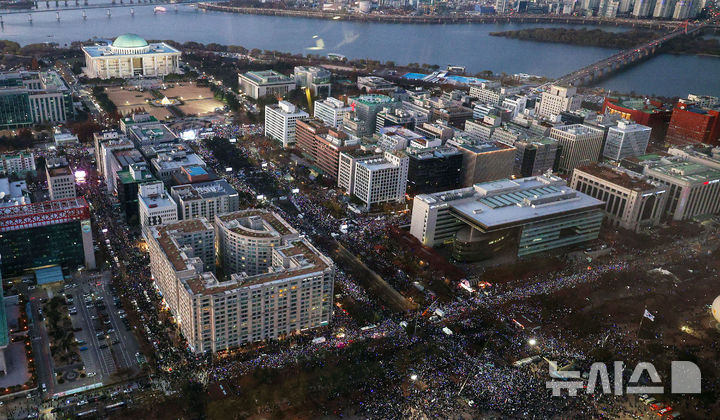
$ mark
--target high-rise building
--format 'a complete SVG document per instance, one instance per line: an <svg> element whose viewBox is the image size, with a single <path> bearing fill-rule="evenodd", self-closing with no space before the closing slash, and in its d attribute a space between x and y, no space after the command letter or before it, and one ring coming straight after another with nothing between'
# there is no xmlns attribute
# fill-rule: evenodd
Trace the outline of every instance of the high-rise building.
<svg viewBox="0 0 720 420"><path fill-rule="evenodd" d="M170 188L170 193L178 207L178 218L182 220L191 219L202 217L213 220L216 214L221 214L239 210L239 196L237 191L224 179L216 180L198 183L174 186Z"/></svg>
<svg viewBox="0 0 720 420"><path fill-rule="evenodd" d="M265 108L265 135L275 140L280 141L285 148L289 147L294 145L296 140L296 121L301 120L309 119L309 114L287 101L280 101L275 105L267 105Z"/></svg>
<svg viewBox="0 0 720 420"><path fill-rule="evenodd" d="M574 111L580 109L582 102L582 96L578 94L576 87L567 87L552 85L548 91L542 93L536 108L536 116L544 118L551 118L559 115L564 111Z"/></svg>
<svg viewBox="0 0 720 420"><path fill-rule="evenodd" d="M272 250L298 238L298 232L276 213L262 209L249 209L215 216L215 221L218 250L222 258L222 266L227 273L245 273L250 276L269 272L268 268L272 266Z"/></svg>
<svg viewBox="0 0 720 420"><path fill-rule="evenodd" d="M191 350L196 353L222 351L248 343L269 339L276 339L294 332L328 325L332 314L333 285L335 274L335 264L305 239L293 239L272 248L267 256L269 271L251 275L246 272L232 273L224 267L230 278L219 279L199 256L216 243L213 228L205 219L195 219L152 228L148 241L150 256L151 273ZM254 258L257 250L250 242L244 251L237 250L239 256ZM264 223L257 231L262 237L272 231ZM254 226L246 231L248 241L252 241ZM275 220L271 228L276 230L279 226ZM220 251L220 261L225 259ZM226 233L233 233L230 226ZM225 228L216 226L219 231ZM212 251L213 260L216 252Z"/></svg>
<svg viewBox="0 0 720 420"><path fill-rule="evenodd" d="M85 55L86 66L84 70L88 77L105 79L110 78L157 77L180 72L179 62L182 52L163 42L150 44L142 38L135 34L124 34L117 37L111 44L105 43L97 43L93 45L86 45L81 48Z"/></svg>
<svg viewBox="0 0 720 420"><path fill-rule="evenodd" d="M73 198L77 196L75 184L75 177L68 164L67 160L63 157L48 158L46 162L46 174L50 199L57 200L68 198Z"/></svg>
<svg viewBox="0 0 720 420"><path fill-rule="evenodd" d="M653 18L671 18L673 14L677 0L656 0L655 7L653 13Z"/></svg>
<svg viewBox="0 0 720 420"><path fill-rule="evenodd" d="M255 99L267 96L281 97L296 88L296 81L292 78L273 70L265 70L263 71L252 71L239 75L239 85L241 90L248 96Z"/></svg>
<svg viewBox="0 0 720 420"><path fill-rule="evenodd" d="M309 88L314 96L318 96L329 97L331 94L331 72L325 68L313 66L296 66L294 69L294 75L297 86L303 88Z"/></svg>
<svg viewBox="0 0 720 420"><path fill-rule="evenodd" d="M603 202L568 187L562 179L552 175L546 174L541 176L481 183L467 188L414 196L410 233L425 245L434 246L452 243L452 257L458 261L474 261L492 258L500 253L512 252L521 257L549 250L580 244L597 239L603 218L602 208Z"/></svg>
<svg viewBox="0 0 720 420"><path fill-rule="evenodd" d="M344 164L342 156L339 166L338 182L345 184L344 180L350 179L349 184L352 189L347 191L363 202L367 211L374 205L392 201L399 202L404 201L407 185L409 159L405 153L397 151L395 152L385 152L381 155L371 155L367 157L347 159L351 165ZM345 157L349 155L342 153Z"/></svg>
<svg viewBox="0 0 720 420"><path fill-rule="evenodd" d="M143 235L147 237L150 227L176 222L178 219L178 209L177 205L171 196L166 192L162 180L155 182L149 182L139 186L138 196L139 218Z"/></svg>
<svg viewBox="0 0 720 420"><path fill-rule="evenodd" d="M636 17L642 18L651 16L653 13L655 5L655 0L636 0L634 4L632 15Z"/></svg>
<svg viewBox="0 0 720 420"><path fill-rule="evenodd" d="M336 180L338 175L339 159L341 153L359 148L359 140L355 139L349 139L347 134L338 130L326 127L318 120L297 121L296 132L297 148L301 150L305 156L309 158L326 177L332 180Z"/></svg>
<svg viewBox="0 0 720 420"><path fill-rule="evenodd" d="M351 107L345 105L345 103L337 99L329 97L327 99L315 102L313 107L314 117L323 121L325 125L335 128L340 128L345 114L351 111Z"/></svg>
<svg viewBox="0 0 720 420"><path fill-rule="evenodd" d="M560 153L560 149L556 140L541 136L535 136L525 139L519 140L514 143L514 147L516 148L514 172L522 177L538 176L554 169Z"/></svg>
<svg viewBox="0 0 720 420"><path fill-rule="evenodd" d="M95 269L95 262L89 206L83 197L78 197L3 208L0 218L0 267L3 277L19 275L28 270L50 265L58 265L66 269L73 270L82 265L89 269Z"/></svg>
<svg viewBox="0 0 720 420"><path fill-rule="evenodd" d="M205 168L206 164L199 155L192 153L187 147L180 145L175 145L178 147L172 147L169 151L160 153L155 157L150 160L152 169L156 177L164 182L168 182L181 173L183 168L188 167L200 167Z"/></svg>
<svg viewBox="0 0 720 420"><path fill-rule="evenodd" d="M358 137L369 136L375 131L377 123L377 114L384 109L394 109L400 107L401 103L388 96L376 94L369 94L356 97L352 97L348 99L348 103L353 109L355 116L358 120Z"/></svg>
<svg viewBox="0 0 720 420"><path fill-rule="evenodd" d="M607 165L596 163L575 168L572 175L570 186L574 189L604 202L605 215L611 225L634 231L638 231L646 227L658 225L661 220L667 197L667 188L664 184L650 181L640 174L628 170Z"/></svg>
<svg viewBox="0 0 720 420"><path fill-rule="evenodd" d="M407 189L409 194L413 195L425 193L430 193L455 189L461 187L463 155L456 148L447 146L441 147L412 150L408 152L409 163L408 170L408 180Z"/></svg>
<svg viewBox="0 0 720 420"><path fill-rule="evenodd" d="M462 144L456 146L463 155L463 178L462 185L467 187L482 182L493 181L499 179L510 178L513 171L516 151L515 147L495 142L482 142L474 144Z"/></svg>
<svg viewBox="0 0 720 420"><path fill-rule="evenodd" d="M495 0L495 10L496 14L503 14L507 13L508 1L509 0Z"/></svg>
<svg viewBox="0 0 720 420"><path fill-rule="evenodd" d="M125 217L126 222L133 226L139 224L139 208L138 197L140 185L145 183L158 181L150 172L145 165L130 164L128 170L117 172L116 187L118 200Z"/></svg>
<svg viewBox="0 0 720 420"><path fill-rule="evenodd" d="M678 145L701 143L712 145L720 145L720 107L716 108L704 108L697 106L692 102L680 100L674 107L667 132L666 141L671 144Z"/></svg>
<svg viewBox="0 0 720 420"><path fill-rule="evenodd" d="M677 0L673 12L672 18L678 20L689 19L687 18L694 17L692 15L694 11L693 7L695 2L692 0Z"/></svg>
<svg viewBox="0 0 720 420"><path fill-rule="evenodd" d="M585 125L577 124L564 126L554 127L550 130L550 138L557 140L561 151L559 160L557 166L558 170L563 173L570 173L575 167L598 161L602 147L604 134L603 130Z"/></svg>
<svg viewBox="0 0 720 420"><path fill-rule="evenodd" d="M603 156L609 159L617 161L630 156L639 156L645 154L651 133L651 128L626 120L620 120L617 125L609 128L603 150Z"/></svg>
<svg viewBox="0 0 720 420"><path fill-rule="evenodd" d="M34 124L48 124L63 123L68 119L74 116L74 111L71 92L56 72L21 71L0 74L0 127L11 128L17 128Z"/></svg>

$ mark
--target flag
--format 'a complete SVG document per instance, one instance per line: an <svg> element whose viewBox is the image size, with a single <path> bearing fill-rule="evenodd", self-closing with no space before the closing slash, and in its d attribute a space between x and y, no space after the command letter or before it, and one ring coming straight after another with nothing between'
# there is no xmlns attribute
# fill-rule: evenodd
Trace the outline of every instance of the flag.
<svg viewBox="0 0 720 420"><path fill-rule="evenodd" d="M649 319L650 321L654 321L654 315L652 315L646 308L643 316Z"/></svg>

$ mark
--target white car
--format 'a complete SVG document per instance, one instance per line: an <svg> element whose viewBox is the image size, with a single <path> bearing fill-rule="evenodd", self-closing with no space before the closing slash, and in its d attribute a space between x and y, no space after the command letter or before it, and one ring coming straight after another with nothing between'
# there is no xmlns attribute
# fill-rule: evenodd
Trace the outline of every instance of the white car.
<svg viewBox="0 0 720 420"><path fill-rule="evenodd" d="M89 372L87 375L87 377L92 377L96 376L96 373L94 372Z"/></svg>

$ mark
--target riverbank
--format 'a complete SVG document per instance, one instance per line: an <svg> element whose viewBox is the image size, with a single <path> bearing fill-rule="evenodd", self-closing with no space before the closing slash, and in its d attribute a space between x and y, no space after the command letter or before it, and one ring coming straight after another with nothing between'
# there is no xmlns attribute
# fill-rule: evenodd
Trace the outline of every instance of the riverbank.
<svg viewBox="0 0 720 420"><path fill-rule="evenodd" d="M635 29L624 32L609 32L598 29L548 28L530 28L521 30L498 32L491 32L489 36L501 37L529 41L564 44L607 48L626 49L649 42L662 36L662 32L647 30L639 30ZM689 35L670 40L662 47L664 53L687 55L699 55L715 57L720 56L720 40L714 38L706 39Z"/></svg>
<svg viewBox="0 0 720 420"><path fill-rule="evenodd" d="M472 14L436 15L403 15L393 14L329 12L308 9L304 10L297 10L234 6L229 3L197 3L198 9L242 14L295 17L341 21L377 22L388 23L423 24L466 24L470 23L489 24L518 23L540 23L638 27L661 30L676 26L676 22L628 19L610 19L598 17L591 17L556 15L525 15L521 14L505 15L476 15Z"/></svg>

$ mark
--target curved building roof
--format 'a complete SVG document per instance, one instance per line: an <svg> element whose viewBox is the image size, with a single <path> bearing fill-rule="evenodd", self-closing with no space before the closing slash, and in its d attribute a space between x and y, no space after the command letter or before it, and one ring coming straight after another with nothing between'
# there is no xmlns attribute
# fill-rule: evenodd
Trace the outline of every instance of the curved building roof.
<svg viewBox="0 0 720 420"><path fill-rule="evenodd" d="M117 37L112 44L113 47L124 48L138 48L148 46L147 41L136 34L128 33L129 34L124 34Z"/></svg>

